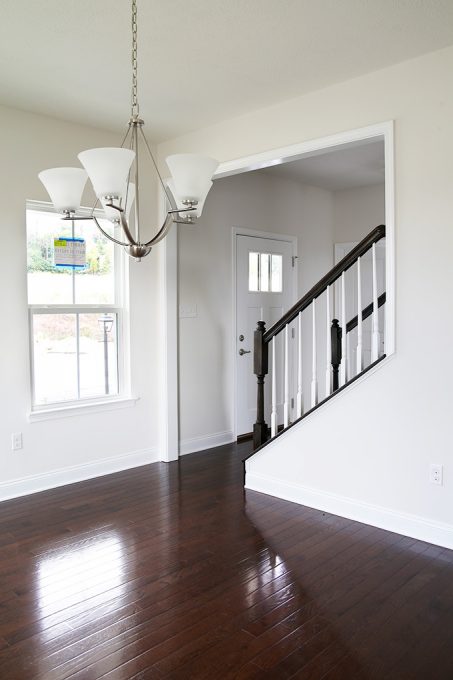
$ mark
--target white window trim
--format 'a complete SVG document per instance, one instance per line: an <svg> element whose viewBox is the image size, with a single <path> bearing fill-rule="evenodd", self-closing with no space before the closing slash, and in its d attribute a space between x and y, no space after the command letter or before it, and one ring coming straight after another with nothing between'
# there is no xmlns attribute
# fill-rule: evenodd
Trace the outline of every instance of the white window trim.
<svg viewBox="0 0 453 680"><path fill-rule="evenodd" d="M96 304L42 305L28 304L29 364L30 375L29 388L29 399L28 420L32 422L105 411L133 406L137 403L140 397L133 396L131 386L130 351L129 330L130 326L129 313L129 262L120 248L114 248L115 264L119 273L115 278L115 304ZM100 397L58 402L51 402L47 404L35 404L32 328L32 318L34 314L59 313L93 313L98 310L102 313L109 312L117 314L118 393L110 397L105 395ZM44 212L54 212L52 204L48 202L26 200L26 209ZM92 214L98 217L105 217L102 211L81 207L78 211L79 216L88 216Z"/></svg>
<svg viewBox="0 0 453 680"><path fill-rule="evenodd" d="M94 400L82 400L79 402L62 402L63 406L39 407L29 412L28 419L30 423L76 416L98 413L127 408L134 407L139 400L139 397L123 397L113 396L110 398L106 397Z"/></svg>

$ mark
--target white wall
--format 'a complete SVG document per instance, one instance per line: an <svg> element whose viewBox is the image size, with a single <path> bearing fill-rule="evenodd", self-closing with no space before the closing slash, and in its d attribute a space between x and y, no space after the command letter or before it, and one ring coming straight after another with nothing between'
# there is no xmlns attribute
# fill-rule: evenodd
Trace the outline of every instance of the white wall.
<svg viewBox="0 0 453 680"><path fill-rule="evenodd" d="M374 227L385 223L385 188L384 184L373 185L338 191L333 192L333 205L334 239L335 243L352 242L361 241Z"/></svg>
<svg viewBox="0 0 453 680"><path fill-rule="evenodd" d="M215 181L201 218L195 226L179 226L179 303L181 307L198 309L195 317L181 318L179 326L179 363L181 448L183 452L230 440L233 432L233 320L232 316L233 300L232 228L237 227L297 236L299 257L298 264L298 297L315 283L332 265L333 247L332 199L331 192L258 172L252 172Z"/></svg>
<svg viewBox="0 0 453 680"><path fill-rule="evenodd" d="M453 366L451 359L453 279L451 261L453 249L453 175L451 161L453 154L453 90L451 86L453 48L449 48L211 127L160 146L161 157L176 150L205 152L223 161L392 119L395 119L397 352L376 374L341 398L337 398L305 424L286 434L278 452L269 446L248 465L247 483L267 491L283 494L282 488L291 488L292 497L321 506L326 499L349 498L359 517L371 522L366 504L379 508L381 524L453 546L453 456L451 429ZM433 486L428 482L429 462L444 464L444 486ZM346 514L340 501L335 506ZM310 497L305 490L315 490Z"/></svg>
<svg viewBox="0 0 453 680"><path fill-rule="evenodd" d="M119 410L39 422L29 423L29 357L26 279L26 248L25 205L26 199L49 200L37 176L38 171L49 167L79 164L75 154L84 149L97 146L118 144L118 135L10 109L0 108L0 185L1 197L0 228L2 247L0 258L0 283L2 315L0 335L0 453L1 457L0 498L18 494L156 459L157 431L157 393L156 380L158 361L155 350L157 334L154 325L158 308L157 272L158 266L158 250L141 263L130 262L132 377L134 395L141 397L135 406ZM11 432L23 432L23 451L11 452ZM146 213L151 216L154 203L154 189L149 194L150 204ZM84 200L91 204L91 197L87 195Z"/></svg>

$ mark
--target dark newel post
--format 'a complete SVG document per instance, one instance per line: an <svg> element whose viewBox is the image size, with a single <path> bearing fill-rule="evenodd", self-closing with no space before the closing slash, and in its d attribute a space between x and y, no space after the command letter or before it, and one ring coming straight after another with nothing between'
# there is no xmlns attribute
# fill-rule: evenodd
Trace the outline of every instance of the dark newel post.
<svg viewBox="0 0 453 680"><path fill-rule="evenodd" d="M333 319L331 329L331 363L333 371L333 391L337 390L339 386L339 368L342 357L342 330L337 319Z"/></svg>
<svg viewBox="0 0 453 680"><path fill-rule="evenodd" d="M264 414L264 382L265 376L268 372L268 343L263 342L263 338L265 331L265 321L258 321L257 329L254 333L254 373L257 377L257 419L253 429L253 438L254 450L267 441L268 437L268 427L265 421Z"/></svg>

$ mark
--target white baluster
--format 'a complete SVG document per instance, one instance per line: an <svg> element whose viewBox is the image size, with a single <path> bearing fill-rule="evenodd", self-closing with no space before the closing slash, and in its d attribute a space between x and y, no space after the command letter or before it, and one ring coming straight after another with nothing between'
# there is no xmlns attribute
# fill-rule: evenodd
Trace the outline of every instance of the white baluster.
<svg viewBox="0 0 453 680"><path fill-rule="evenodd" d="M325 397L329 396L331 393L331 327L330 294L330 290L329 285L326 290L326 362L325 385Z"/></svg>
<svg viewBox="0 0 453 680"><path fill-rule="evenodd" d="M300 418L302 416L303 404L303 398L302 375L302 312L299 312L298 319L298 381L297 400L296 404L297 414L297 418Z"/></svg>
<svg viewBox="0 0 453 680"><path fill-rule="evenodd" d="M353 361L351 355L351 345L350 334L347 334L345 343L346 347L346 381L353 377Z"/></svg>
<svg viewBox="0 0 453 680"><path fill-rule="evenodd" d="M347 350L346 315L345 288L345 272L343 272L341 276L341 320L340 325L342 329L342 358L339 370L339 383L340 387L346 383L347 375L347 368L348 354Z"/></svg>
<svg viewBox="0 0 453 680"><path fill-rule="evenodd" d="M285 329L285 337L284 360L284 428L288 427L289 423L289 326L290 325L286 324Z"/></svg>
<svg viewBox="0 0 453 680"><path fill-rule="evenodd" d="M312 370L311 393L311 407L316 406L318 399L317 369L317 348L316 325L316 303L314 298L312 305Z"/></svg>
<svg viewBox="0 0 453 680"><path fill-rule="evenodd" d="M277 400L276 377L276 336L274 336L272 340L272 368L271 409L271 437L274 437L277 433Z"/></svg>
<svg viewBox="0 0 453 680"><path fill-rule="evenodd" d="M357 306L358 310L357 315L358 320L357 329L357 343L356 366L356 373L359 374L363 371L363 337L362 314L362 304L361 281L361 260L358 256L357 265Z"/></svg>
<svg viewBox="0 0 453 680"><path fill-rule="evenodd" d="M372 272L373 300L372 329L371 362L377 361L379 354L380 339L379 326L378 299L377 284L376 248L375 242L372 247Z"/></svg>

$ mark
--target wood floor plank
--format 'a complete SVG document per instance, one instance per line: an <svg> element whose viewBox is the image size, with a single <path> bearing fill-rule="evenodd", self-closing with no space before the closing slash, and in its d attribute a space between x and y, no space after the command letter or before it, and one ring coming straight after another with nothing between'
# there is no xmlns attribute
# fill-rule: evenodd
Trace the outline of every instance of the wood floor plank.
<svg viewBox="0 0 453 680"><path fill-rule="evenodd" d="M280 680L431 680L450 680L453 676L453 552L326 513L243 489L242 458L251 444L247 442L186 456L176 463L155 464L5 502L0 507L0 680Z"/></svg>

